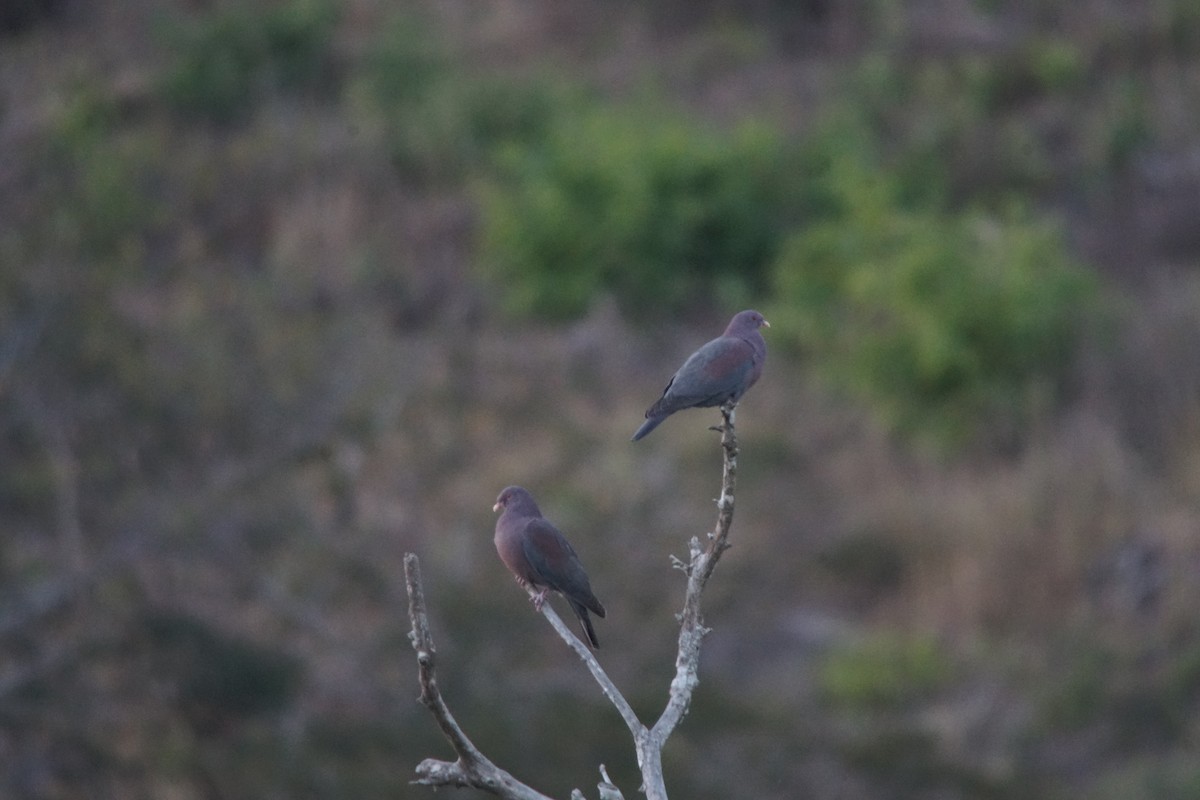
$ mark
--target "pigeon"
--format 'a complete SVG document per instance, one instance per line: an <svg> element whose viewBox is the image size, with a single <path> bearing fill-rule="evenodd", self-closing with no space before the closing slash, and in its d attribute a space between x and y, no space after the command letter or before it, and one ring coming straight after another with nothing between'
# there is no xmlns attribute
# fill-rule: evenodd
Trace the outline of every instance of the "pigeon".
<svg viewBox="0 0 1200 800"><path fill-rule="evenodd" d="M606 616L604 607L592 592L588 578L574 549L560 531L544 518L530 493L520 486L509 486L500 493L492 510L501 512L495 527L494 543L502 561L514 575L521 586L538 590L533 600L535 608L540 611L549 591L553 590L563 595L580 621L586 639L592 648L599 649L599 643L589 616L589 610L602 618Z"/></svg>
<svg viewBox="0 0 1200 800"><path fill-rule="evenodd" d="M708 342L688 358L671 379L660 398L645 413L646 420L632 436L633 442L642 439L671 414L686 408L723 406L727 403L736 403L761 376L767 348L758 328L770 325L758 311L744 310L734 316L721 336Z"/></svg>

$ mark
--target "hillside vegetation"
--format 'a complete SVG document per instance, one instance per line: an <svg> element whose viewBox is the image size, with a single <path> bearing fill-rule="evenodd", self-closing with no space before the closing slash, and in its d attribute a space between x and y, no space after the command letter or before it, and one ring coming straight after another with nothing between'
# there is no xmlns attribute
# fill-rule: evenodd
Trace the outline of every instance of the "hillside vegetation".
<svg viewBox="0 0 1200 800"><path fill-rule="evenodd" d="M0 9L0 765L0 795L13 798L373 798L418 796L412 766L448 752L419 703L399 564L406 550L421 555L445 691L463 725L491 759L549 795L590 788L602 762L630 798L638 776L623 725L508 576L492 549L492 503L502 486L522 483L578 548L604 606L601 662L644 717L658 711L670 679L681 583L669 560L710 525L720 466L713 412L681 412L636 446L627 440L679 361L747 306L770 319L768 369L739 409L742 460L733 545L709 587L701 688L665 754L668 788L688 798L1186 800L1200 788L1200 125L1200 6L1193 2L707 0L690 2L280 0L272 3L25 0Z"/></svg>

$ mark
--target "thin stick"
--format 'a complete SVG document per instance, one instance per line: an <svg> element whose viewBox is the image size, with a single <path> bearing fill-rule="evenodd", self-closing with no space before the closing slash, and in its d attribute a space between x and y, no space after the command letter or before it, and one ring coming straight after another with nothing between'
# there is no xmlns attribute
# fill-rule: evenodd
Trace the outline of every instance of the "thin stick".
<svg viewBox="0 0 1200 800"><path fill-rule="evenodd" d="M688 577L684 606L680 615L681 626L676 663L676 674L670 685L669 700L661 715L650 731L645 746L652 769L642 766L647 798L666 797L661 768L661 751L668 738L687 712L694 691L699 682L698 674L700 650L703 637L711 630L704 626L700 608L702 593L721 556L730 546L727 541L733 518L738 449L735 426L735 403L720 408L723 424L717 429L722 435L723 466L721 494L717 502L718 512L715 530L708 536L707 548L695 536L689 541L689 560L683 567ZM651 791L651 786L661 787L661 794Z"/></svg>
<svg viewBox="0 0 1200 800"><path fill-rule="evenodd" d="M419 562L415 554L405 554L404 565L409 602L409 613L412 626L410 638L416 651L419 670L420 700L430 711L448 741L458 756L455 763L427 758L416 767L417 784L432 786L469 786L485 790L509 800L552 800L517 780L510 774L496 766L479 751L458 725L442 697L436 681L436 653L426 611Z"/></svg>
<svg viewBox="0 0 1200 800"><path fill-rule="evenodd" d="M559 635L575 652L588 668L599 685L602 692L614 706L625 722L631 733L636 737L646 733L646 728L637 717L631 706L605 672L594 655L572 631L548 603L542 604L541 611ZM534 590L530 590L531 597L538 593Z"/></svg>

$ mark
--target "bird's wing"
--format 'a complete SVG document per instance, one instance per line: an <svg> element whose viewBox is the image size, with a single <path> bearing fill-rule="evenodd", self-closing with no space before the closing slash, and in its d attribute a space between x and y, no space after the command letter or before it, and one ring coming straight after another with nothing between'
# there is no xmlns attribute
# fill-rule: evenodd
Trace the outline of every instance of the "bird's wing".
<svg viewBox="0 0 1200 800"><path fill-rule="evenodd" d="M527 522L522 539L525 554L528 561L542 583L555 589L562 590L561 584L576 572L582 573L582 567L572 546L555 526L543 518L532 518Z"/></svg>
<svg viewBox="0 0 1200 800"><path fill-rule="evenodd" d="M747 341L731 337L720 337L704 345L687 360L674 377L670 389L671 405L676 408L719 404L743 387L754 365L754 350Z"/></svg>
<svg viewBox="0 0 1200 800"><path fill-rule="evenodd" d="M548 521L541 517L531 519L527 524L523 541L526 558L538 577L538 583L547 586L588 607L603 617L604 609L592 592L589 580L575 551L563 535Z"/></svg>

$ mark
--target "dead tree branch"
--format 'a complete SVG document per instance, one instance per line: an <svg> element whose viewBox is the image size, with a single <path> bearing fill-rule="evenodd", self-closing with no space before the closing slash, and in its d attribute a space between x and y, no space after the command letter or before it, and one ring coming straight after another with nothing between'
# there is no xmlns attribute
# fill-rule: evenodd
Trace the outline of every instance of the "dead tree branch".
<svg viewBox="0 0 1200 800"><path fill-rule="evenodd" d="M418 558L410 553L405 556L404 563L412 629L410 637L417 654L421 692L420 700L430 711L458 756L455 762L427 759L421 762L416 769L418 784L433 786L469 786L485 790L511 800L552 800L546 796L527 786L494 764L479 751L458 725L442 697L436 681L436 652L428 623Z"/></svg>
<svg viewBox="0 0 1200 800"><path fill-rule="evenodd" d="M688 560L673 559L687 577L674 679L670 683L668 703L653 727L647 728L586 646L572 632L547 602L541 610L551 625L583 661L632 734L643 783L641 790L648 800L668 800L662 769L662 751L669 736L687 713L698 679L701 642L709 629L704 626L700 608L703 591L723 552L729 548L728 537L733 518L738 449L734 422L735 403L720 408L723 423L714 429L721 433L723 470L716 525L703 544L697 536L690 539ZM437 786L473 786L510 800L548 799L490 762L469 740L452 716L437 688L435 670L435 651L429 630L417 556L410 553L404 557L412 631L409 635L417 652L422 703L429 709L459 758L455 763L426 758L417 768L418 784ZM605 767L600 765L602 780L598 787L601 800L624 800L620 790L609 780ZM582 800L583 794L575 789L571 800Z"/></svg>
<svg viewBox="0 0 1200 800"><path fill-rule="evenodd" d="M630 705L603 669L593 654L571 630L549 604L544 603L541 611L561 638L572 648L588 668L599 685L602 692L614 706L632 733L636 737L646 732L645 726L641 723ZM530 590L531 598L537 592Z"/></svg>
<svg viewBox="0 0 1200 800"><path fill-rule="evenodd" d="M697 672L701 639L710 630L704 626L700 608L702 593L723 552L730 547L727 541L733 518L738 449L734 424L735 405L722 407L723 424L718 428L722 435L723 469L721 493L717 501L718 515L714 531L708 535L707 546L703 546L696 536L689 541L689 562L682 567L688 577L684 606L680 616L681 628L676 666L676 676L671 684L670 701L653 728L653 734L664 741L687 712L692 692L698 682Z"/></svg>

